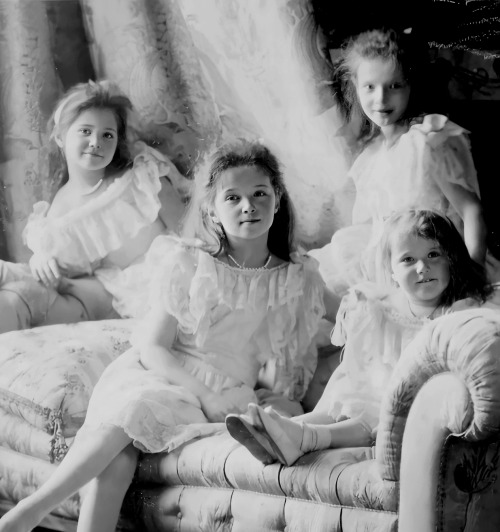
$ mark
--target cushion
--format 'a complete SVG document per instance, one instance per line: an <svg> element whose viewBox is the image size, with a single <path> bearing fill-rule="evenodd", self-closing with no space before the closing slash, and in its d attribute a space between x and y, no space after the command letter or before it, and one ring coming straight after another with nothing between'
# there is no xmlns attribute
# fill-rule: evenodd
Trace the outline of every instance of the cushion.
<svg viewBox="0 0 500 532"><path fill-rule="evenodd" d="M97 381L107 365L130 347L129 338L134 320L116 320L55 325L1 334L0 344L0 408L9 414L22 418L31 425L52 435L55 439L74 436L83 423L91 393Z"/></svg>

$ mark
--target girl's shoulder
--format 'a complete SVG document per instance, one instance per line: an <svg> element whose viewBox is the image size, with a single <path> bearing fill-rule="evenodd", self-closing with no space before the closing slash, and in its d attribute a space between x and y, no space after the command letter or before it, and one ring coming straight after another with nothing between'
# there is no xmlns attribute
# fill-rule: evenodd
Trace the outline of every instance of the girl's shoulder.
<svg viewBox="0 0 500 532"><path fill-rule="evenodd" d="M161 187L160 177L169 173L168 166L165 162L165 158L161 153L141 142L137 142L134 146L134 158L129 167L117 171L105 177L102 190L83 205L67 213L65 217L65 223L96 214L100 215L108 210L112 216L121 214L127 215L117 202L124 202L144 215L148 212L147 218L154 222L160 207L158 197Z"/></svg>
<svg viewBox="0 0 500 532"><path fill-rule="evenodd" d="M450 120L447 116L440 114L430 114L417 117L412 120L408 131L405 135L423 140L434 149L450 140L459 137L465 139L469 131Z"/></svg>
<svg viewBox="0 0 500 532"><path fill-rule="evenodd" d="M352 320L352 316L362 320L370 316L376 316L378 321L386 321L398 324L404 327L420 327L425 321L424 319L412 316L406 310L401 292L396 288L384 286L372 282L366 281L353 286L342 300L339 310L339 318Z"/></svg>
<svg viewBox="0 0 500 532"><path fill-rule="evenodd" d="M341 303L331 338L332 344L340 346L349 344L350 351L358 353L356 357L379 357L387 363L398 359L400 349L409 342L424 325L426 320L406 314L397 303L397 290L383 287L369 282L364 282L352 287Z"/></svg>
<svg viewBox="0 0 500 532"><path fill-rule="evenodd" d="M207 294L211 292L222 292L224 301L231 307L237 308L243 302L270 307L278 306L317 292L322 297L324 283L319 273L317 261L301 252L292 253L290 262L277 259L272 267L257 269L241 269L218 258L212 249L200 239L179 237L170 235L161 235L155 239L148 252L148 262L152 265L157 265L164 273L184 271L195 280L196 286L204 286Z"/></svg>
<svg viewBox="0 0 500 532"><path fill-rule="evenodd" d="M281 262L269 269L247 270L234 267L215 257L201 240L184 238L162 234L154 240L145 260L149 266L152 292L150 297L161 300L166 310L182 321L185 330L193 332L208 331L210 318L214 310L244 312L279 323L295 323L298 316L304 316L305 323L312 324L319 314L320 318L324 314L322 284L321 280L314 280L305 273L313 262L307 258L302 257L295 262ZM279 314L282 318L271 317ZM282 313L290 317L285 319Z"/></svg>
<svg viewBox="0 0 500 532"><path fill-rule="evenodd" d="M69 246L75 249L85 250L86 258L92 262L101 259L120 248L130 239L135 237L140 231L154 223L158 216L161 205L158 195L161 189L160 177L162 169L159 163L161 156L156 150L147 148L137 153L131 167L106 177L100 188L82 204L75 203L69 211L67 206L74 204L63 189L59 190L50 206L47 202L40 202L34 206L33 213L29 218L23 235L25 242L33 252L50 252L59 257L66 255L65 249Z"/></svg>

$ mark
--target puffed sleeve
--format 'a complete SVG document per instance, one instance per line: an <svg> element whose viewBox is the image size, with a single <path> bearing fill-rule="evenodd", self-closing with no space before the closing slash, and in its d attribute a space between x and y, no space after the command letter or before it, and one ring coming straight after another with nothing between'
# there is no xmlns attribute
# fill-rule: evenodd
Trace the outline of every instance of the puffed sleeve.
<svg viewBox="0 0 500 532"><path fill-rule="evenodd" d="M426 151L424 158L428 165L427 171L438 184L447 182L458 185L474 193L479 197L479 188L476 170L473 162L467 130L452 122L442 115L433 114L424 116L423 123L412 126L425 136Z"/></svg>
<svg viewBox="0 0 500 532"><path fill-rule="evenodd" d="M186 332L193 333L197 330L197 321L191 311L191 289L196 270L196 258L188 245L180 239L175 237L163 235L156 238L148 251L146 259L151 278L149 299L151 308L159 306L178 321L180 328Z"/></svg>
<svg viewBox="0 0 500 532"><path fill-rule="evenodd" d="M161 206L158 196L161 188L160 176L167 174L169 169L161 153L144 145L134 159L133 166L112 182L105 191L93 200L58 217L46 216L50 206L46 201L35 204L33 213L30 217L23 235L25 243L34 253L46 254L56 258L60 266L73 274L91 273L99 262L111 253L118 250L156 220Z"/></svg>

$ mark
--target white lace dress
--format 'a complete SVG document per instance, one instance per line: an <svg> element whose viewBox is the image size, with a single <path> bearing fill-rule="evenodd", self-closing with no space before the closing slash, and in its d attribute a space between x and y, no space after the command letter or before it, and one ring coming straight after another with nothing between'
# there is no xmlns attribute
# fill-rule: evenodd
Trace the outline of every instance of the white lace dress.
<svg viewBox="0 0 500 532"><path fill-rule="evenodd" d="M158 196L161 189L160 177L168 175L171 169L171 163L157 151L140 142L138 152L134 159L133 166L117 179L98 197L79 208L57 217L51 216L49 210L50 204L44 201L36 203L23 234L25 242L32 252L54 257L66 276L70 278L93 275L100 281L113 298L113 306L121 317L138 317L143 313L149 280L143 267L144 257L155 237L165 232L165 226L157 219L161 204ZM33 279L28 265L3 262L0 268L0 284L16 282L16 290L23 292L23 282L26 289L22 296L36 308L37 302L31 300L44 297L47 301L47 310L58 293L54 290L47 290Z"/></svg>
<svg viewBox="0 0 500 532"><path fill-rule="evenodd" d="M355 285L343 299L337 315L336 324L331 337L332 344L344 347L341 363L332 375L314 411L325 412L335 420L341 414L351 418L361 416L374 429L378 424L380 405L392 372L404 349L429 320L405 315L398 311L390 304L388 291L372 283L366 282Z"/></svg>
<svg viewBox="0 0 500 532"><path fill-rule="evenodd" d="M302 398L316 366L316 351L313 340L323 313L323 283L313 259L295 255L294 261L266 270L242 270L231 267L201 250L200 243L163 236L157 238L147 256L153 265L153 296L159 298L166 311L178 320L178 333L171 351L185 368L216 393L231 397L239 406L239 412L245 411L249 402L256 401L254 391L260 369L268 362L274 362L277 369L274 389L292 399ZM151 452L168 451L195 437L222 429L220 424L208 424L197 396L181 387L170 382L168 377L146 369L141 365L138 348L133 348L107 367L94 391L87 411L86 427L107 424L122 427L140 450Z"/></svg>
<svg viewBox="0 0 500 532"><path fill-rule="evenodd" d="M380 281L372 251L380 235L384 219L396 211L410 209L429 209L436 210L450 217L458 229L463 233L463 222L440 188L440 183L454 183L479 196L478 182L465 130L442 115L426 115L421 123L415 123L389 148L385 147L381 134L368 144L355 161L350 172L356 188L356 197L352 214L352 225L341 229L334 233L331 243L322 248L308 252L320 262L320 270L329 288L342 296L349 287L365 279L366 272L370 273L369 279ZM364 269L360 268L363 260Z"/></svg>

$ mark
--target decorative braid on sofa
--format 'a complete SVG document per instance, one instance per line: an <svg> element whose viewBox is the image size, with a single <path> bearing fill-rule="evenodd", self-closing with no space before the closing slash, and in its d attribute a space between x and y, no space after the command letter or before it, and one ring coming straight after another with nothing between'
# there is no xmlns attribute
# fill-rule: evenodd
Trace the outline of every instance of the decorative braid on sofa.
<svg viewBox="0 0 500 532"><path fill-rule="evenodd" d="M403 435L410 408L417 394L424 384L438 374L451 373L462 380L470 396L467 407L461 411L451 413L448 422L448 429L468 441L479 441L497 435L500 431L500 311L476 308L447 315L432 322L421 332L404 352L395 370L382 404L379 428L376 445L376 456L380 473L383 479L399 481Z"/></svg>

